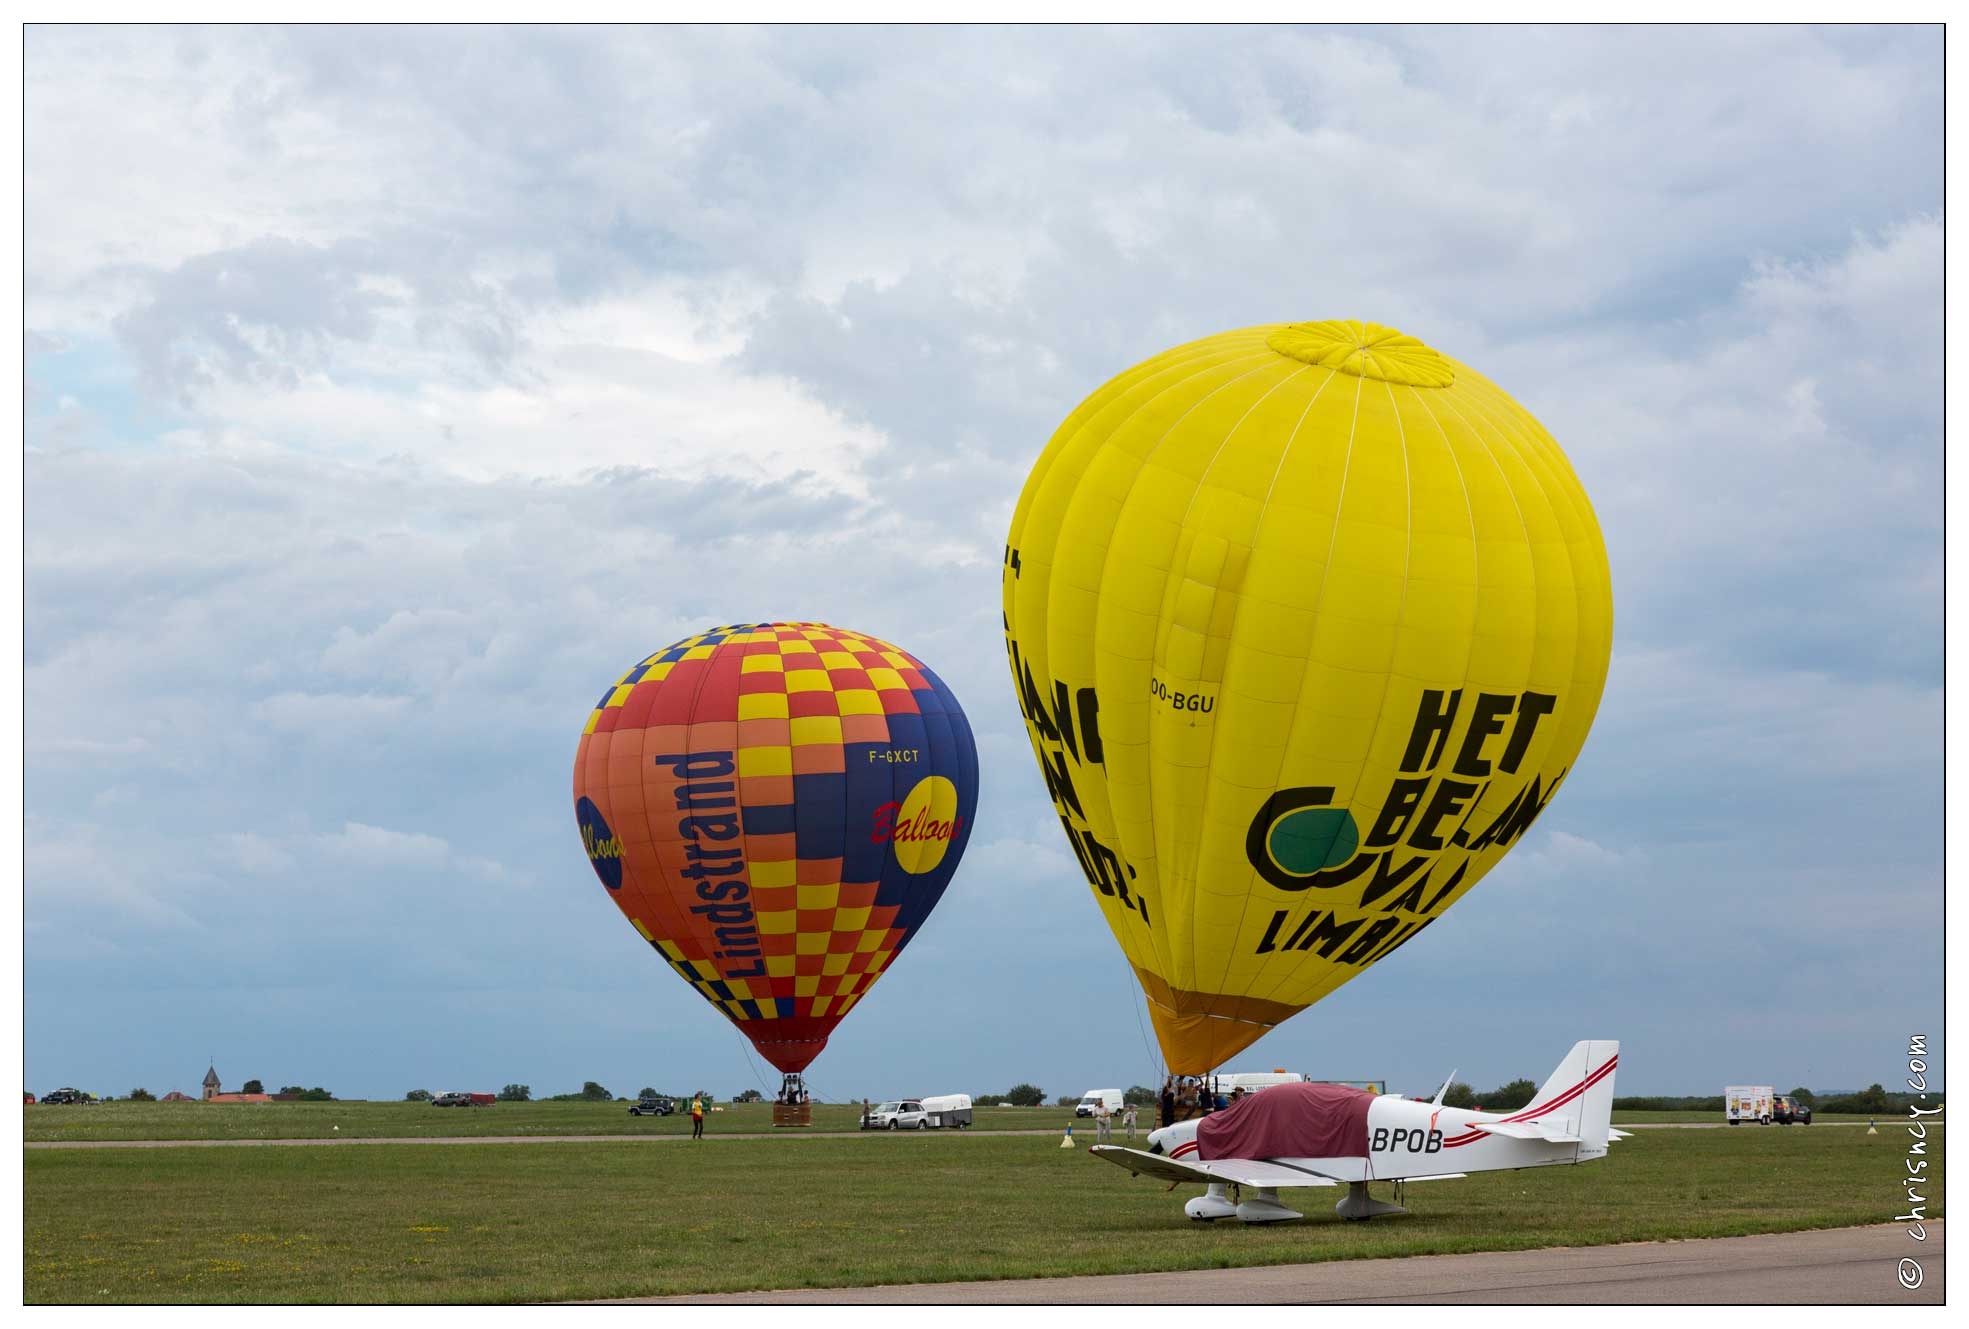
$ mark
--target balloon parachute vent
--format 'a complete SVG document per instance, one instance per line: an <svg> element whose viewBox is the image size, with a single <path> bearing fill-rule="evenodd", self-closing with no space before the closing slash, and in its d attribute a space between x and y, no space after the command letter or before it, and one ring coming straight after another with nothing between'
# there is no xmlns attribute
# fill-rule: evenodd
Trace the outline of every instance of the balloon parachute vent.
<svg viewBox="0 0 1969 1329"><path fill-rule="evenodd" d="M1311 365L1326 367L1363 378L1425 388L1446 388L1456 380L1453 368L1442 355L1418 339L1383 325L1353 319L1283 325L1270 334L1266 345L1275 352Z"/></svg>

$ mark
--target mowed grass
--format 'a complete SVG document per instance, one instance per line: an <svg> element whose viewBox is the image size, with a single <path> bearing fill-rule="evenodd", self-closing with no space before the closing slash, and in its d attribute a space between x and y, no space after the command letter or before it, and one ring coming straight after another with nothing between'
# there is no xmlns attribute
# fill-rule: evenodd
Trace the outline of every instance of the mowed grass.
<svg viewBox="0 0 1969 1329"><path fill-rule="evenodd" d="M1410 1216L1351 1225L1331 1216L1338 1189L1288 1191L1310 1220L1271 1228L1190 1224L1179 1208L1194 1186L1172 1192L1043 1137L912 1133L877 1137L503 1145L379 1145L349 1148L182 1148L26 1151L25 1156L25 1293L30 1302L493 1302L1164 1270L1725 1235L1882 1222L1902 1211L1906 1128L1895 1122L1880 1130L1642 1131L1591 1165L1485 1175L1409 1188ZM1941 1131L1929 1131L1930 1175L1941 1172Z"/></svg>
<svg viewBox="0 0 1969 1329"><path fill-rule="evenodd" d="M157 1103L119 1101L82 1106L34 1104L25 1108L24 1139L35 1142L159 1139L263 1139L388 1138L481 1135L517 1136L689 1134L688 1114L661 1118L629 1116L625 1103L565 1102L501 1103L485 1108L441 1109L418 1103L352 1102L250 1104ZM975 1130L1059 1130L1072 1119L1071 1108L1051 1106L1036 1108L978 1108L973 1115ZM771 1132L771 1104L723 1104L706 1118L708 1133ZM813 1132L856 1131L859 1105L815 1105ZM1718 1114L1683 1112L1616 1112L1616 1124L1718 1122ZM1075 1136L1093 1135L1094 1122L1081 1118ZM1153 1109L1140 1113L1143 1130L1152 1127ZM1864 1118L1826 1116L1823 1123Z"/></svg>
<svg viewBox="0 0 1969 1329"><path fill-rule="evenodd" d="M249 1104L155 1103L118 1101L85 1105L33 1105L25 1108L24 1139L35 1142L159 1139L291 1139L436 1137L440 1136L689 1135L691 1123L687 1112L665 1117L630 1117L627 1103L575 1102L498 1103L484 1108L433 1108L429 1104L367 1101ZM1071 1118L1072 1108L976 1108L975 1129L1058 1129ZM772 1132L771 1104L721 1104L707 1116L707 1133ZM857 1131L860 1106L820 1104L813 1107L814 1131ZM1080 1123L1091 1132L1092 1121Z"/></svg>

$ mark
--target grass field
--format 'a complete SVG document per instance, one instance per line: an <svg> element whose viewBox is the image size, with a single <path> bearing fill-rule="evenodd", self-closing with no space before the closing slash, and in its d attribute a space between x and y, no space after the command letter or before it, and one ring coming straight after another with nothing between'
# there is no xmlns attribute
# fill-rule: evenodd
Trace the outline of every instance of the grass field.
<svg viewBox="0 0 1969 1329"><path fill-rule="evenodd" d="M420 1103L352 1102L253 1104L139 1103L121 1101L80 1106L27 1107L24 1139L43 1142L137 1139L240 1139L502 1135L689 1135L690 1123L687 1113L662 1118L629 1116L626 1103L564 1102L502 1103L481 1109L438 1109ZM974 1115L977 1129L1056 1129L1071 1117L1070 1108L978 1108ZM706 1116L708 1133L772 1132L770 1103L726 1105ZM814 1105L814 1131L856 1131L860 1113L858 1105Z"/></svg>
<svg viewBox="0 0 1969 1329"><path fill-rule="evenodd" d="M25 1293L30 1302L514 1301L807 1286L1146 1271L1736 1234L1885 1221L1900 1211L1906 1132L1895 1122L1875 1136L1853 1130L1643 1131L1594 1164L1413 1186L1410 1216L1348 1225L1330 1216L1335 1190L1298 1191L1310 1221L1276 1228L1189 1224L1179 1209L1191 1186L1173 1193L1041 1137L907 1133L892 1137L469 1146L381 1145L360 1148L31 1150L25 1152ZM1929 1133L1931 1174L1941 1171L1940 1131ZM424 1109L446 1120L473 1114Z"/></svg>
<svg viewBox="0 0 1969 1329"><path fill-rule="evenodd" d="M648 1118L628 1116L627 1104L579 1102L502 1103L483 1109L435 1109L424 1103L358 1102L251 1104L150 1103L119 1101L81 1106L31 1106L25 1109L24 1139L35 1142L149 1139L389 1138L476 1135L656 1135L689 1133L689 1117ZM1071 1118L1071 1109L1051 1106L1039 1108L982 1108L975 1111L975 1128L1057 1130ZM726 1105L706 1119L711 1134L771 1131L770 1104ZM854 1131L859 1117L859 1106L815 1105L813 1131ZM1715 1121L1718 1115L1686 1112L1616 1113L1616 1124ZM1082 1119L1076 1133L1092 1133L1094 1123ZM1141 1117L1146 1128L1153 1114L1145 1109ZM1826 1116L1822 1121L1864 1120Z"/></svg>

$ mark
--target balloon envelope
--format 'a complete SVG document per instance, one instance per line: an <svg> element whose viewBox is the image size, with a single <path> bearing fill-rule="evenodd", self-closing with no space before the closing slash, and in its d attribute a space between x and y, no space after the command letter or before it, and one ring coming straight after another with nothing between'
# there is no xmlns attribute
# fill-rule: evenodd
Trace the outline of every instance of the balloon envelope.
<svg viewBox="0 0 1969 1329"><path fill-rule="evenodd" d="M1414 339L1375 324L1335 322L1251 327L1180 346L1115 377L1069 415L1035 464L1013 516L1002 582L1007 645L1027 729L1068 839L1143 987L1168 1065L1179 1074L1203 1073L1404 944L1480 880L1541 812L1579 754L1603 689L1611 642L1611 592L1604 546L1585 492L1558 446L1535 420L1487 379Z"/></svg>
<svg viewBox="0 0 1969 1329"><path fill-rule="evenodd" d="M801 1071L922 924L952 878L969 836L977 795L977 758L969 726L951 691L915 657L880 639L815 623L762 623L713 628L648 656L616 682L593 711L576 753L573 793L583 845L604 888L645 941L784 1072Z"/></svg>

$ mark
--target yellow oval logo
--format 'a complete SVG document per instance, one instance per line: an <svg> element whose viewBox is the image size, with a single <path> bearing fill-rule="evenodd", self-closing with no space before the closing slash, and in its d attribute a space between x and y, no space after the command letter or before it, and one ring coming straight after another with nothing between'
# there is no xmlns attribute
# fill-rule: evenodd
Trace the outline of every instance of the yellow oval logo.
<svg viewBox="0 0 1969 1329"><path fill-rule="evenodd" d="M942 776L930 776L918 781L901 803L888 802L875 809L872 840L877 843L893 842L897 863L908 873L919 875L933 870L941 863L962 822L957 813L958 797L954 782Z"/></svg>

